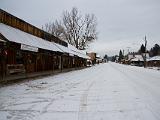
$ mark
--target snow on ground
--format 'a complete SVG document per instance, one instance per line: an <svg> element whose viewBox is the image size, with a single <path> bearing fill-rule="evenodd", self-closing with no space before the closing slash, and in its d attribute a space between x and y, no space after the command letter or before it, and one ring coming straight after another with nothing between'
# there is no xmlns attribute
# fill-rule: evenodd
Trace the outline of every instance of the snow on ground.
<svg viewBox="0 0 160 120"><path fill-rule="evenodd" d="M114 63L105 63L81 70L64 73L58 75L46 77L32 81L28 81L0 88L0 120L66 120L160 120L160 71L132 66L128 66Z"/></svg>

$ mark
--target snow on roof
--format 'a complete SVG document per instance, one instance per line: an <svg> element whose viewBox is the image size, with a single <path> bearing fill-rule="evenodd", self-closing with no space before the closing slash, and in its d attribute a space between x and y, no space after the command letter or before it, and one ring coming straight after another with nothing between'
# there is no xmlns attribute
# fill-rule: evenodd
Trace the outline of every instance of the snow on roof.
<svg viewBox="0 0 160 120"><path fill-rule="evenodd" d="M130 60L134 58L134 55L133 54L129 54L128 56L128 60Z"/></svg>
<svg viewBox="0 0 160 120"><path fill-rule="evenodd" d="M57 47L53 44L50 44L52 43L43 39L30 34L22 31L18 29L11 27L2 23L0 23L0 33L6 37L9 41L18 43L28 45L30 46L39 48L53 51L57 51L62 52L62 50Z"/></svg>
<svg viewBox="0 0 160 120"><path fill-rule="evenodd" d="M85 51L83 51L79 50L75 47L70 44L68 44L68 46L70 50L71 53L78 56L82 58L89 59L91 58L83 52Z"/></svg>
<svg viewBox="0 0 160 120"><path fill-rule="evenodd" d="M2 23L0 23L0 33L6 37L9 41L21 44L28 45L30 46L39 48L53 51L56 51L68 53L71 55L76 55L82 58L89 59L91 58L84 53L73 46L69 44L68 43L68 47L63 46L59 44L52 42L50 42L41 38L35 36L28 33L24 32L20 30L4 24Z"/></svg>
<svg viewBox="0 0 160 120"><path fill-rule="evenodd" d="M160 61L160 56L155 56L153 58L152 56L149 60L148 58L148 61Z"/></svg>
<svg viewBox="0 0 160 120"><path fill-rule="evenodd" d="M61 45L54 42L51 43L53 44L59 48L62 52L66 53L70 53L70 52L69 48Z"/></svg>
<svg viewBox="0 0 160 120"><path fill-rule="evenodd" d="M98 54L95 56L98 58L102 57Z"/></svg>
<svg viewBox="0 0 160 120"><path fill-rule="evenodd" d="M136 56L132 59L130 60L133 61L144 61L143 57L141 56L143 55L134 55Z"/></svg>

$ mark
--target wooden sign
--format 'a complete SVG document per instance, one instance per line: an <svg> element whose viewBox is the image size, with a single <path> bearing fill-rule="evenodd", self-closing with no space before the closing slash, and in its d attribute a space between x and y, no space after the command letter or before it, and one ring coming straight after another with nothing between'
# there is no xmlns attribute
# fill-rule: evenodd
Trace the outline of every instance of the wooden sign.
<svg viewBox="0 0 160 120"><path fill-rule="evenodd" d="M24 50L36 52L38 52L38 48L36 47L31 46L27 45L21 44L21 49Z"/></svg>

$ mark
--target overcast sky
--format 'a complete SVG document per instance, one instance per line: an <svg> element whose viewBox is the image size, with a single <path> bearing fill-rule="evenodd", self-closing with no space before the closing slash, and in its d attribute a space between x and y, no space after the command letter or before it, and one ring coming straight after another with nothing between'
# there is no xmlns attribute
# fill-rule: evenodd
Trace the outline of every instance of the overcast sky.
<svg viewBox="0 0 160 120"><path fill-rule="evenodd" d="M82 14L91 13L95 14L98 20L98 40L90 45L90 50L95 51L101 54L107 53L105 54L111 55L118 54L119 49L124 49L126 53L128 51L133 51L139 48L142 43L144 43L144 36L147 35L148 45L148 49L156 43L160 44L160 0L0 0L0 8L40 28L43 25L48 22L54 21L56 19L60 19L63 11L66 10L70 11L73 7L77 7Z"/></svg>

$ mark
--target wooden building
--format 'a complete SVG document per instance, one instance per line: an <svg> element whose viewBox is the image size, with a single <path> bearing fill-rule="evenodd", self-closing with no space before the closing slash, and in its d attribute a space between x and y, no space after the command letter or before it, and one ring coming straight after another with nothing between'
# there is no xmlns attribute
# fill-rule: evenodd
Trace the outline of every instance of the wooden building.
<svg viewBox="0 0 160 120"><path fill-rule="evenodd" d="M0 82L2 81L6 81L14 79L25 78L27 77L40 75L47 74L51 74L57 72L61 72L61 71L84 67L86 66L86 62L89 57L73 46L68 44L67 42L63 41L56 37L30 24L4 11L0 9Z"/></svg>
<svg viewBox="0 0 160 120"><path fill-rule="evenodd" d="M153 56L155 57L151 57L151 58L147 60L147 67L160 67L160 56Z"/></svg>
<svg viewBox="0 0 160 120"><path fill-rule="evenodd" d="M97 54L93 52L88 53L87 54L91 59L89 60L91 60L93 65L96 64L96 56Z"/></svg>

